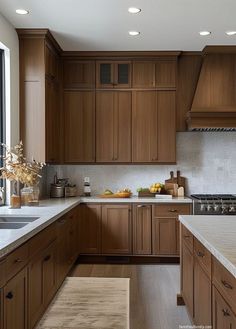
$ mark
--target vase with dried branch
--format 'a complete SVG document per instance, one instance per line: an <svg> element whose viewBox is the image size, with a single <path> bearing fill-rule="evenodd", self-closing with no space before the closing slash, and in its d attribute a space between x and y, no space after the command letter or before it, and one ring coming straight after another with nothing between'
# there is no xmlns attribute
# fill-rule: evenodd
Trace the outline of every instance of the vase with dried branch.
<svg viewBox="0 0 236 329"><path fill-rule="evenodd" d="M39 181L41 177L41 170L45 164L41 162L38 162L34 160L32 162L28 162L24 156L23 148L23 144L21 141L20 143L11 148L4 144L1 144L4 150L2 158L3 165L0 169L0 179L6 179L13 182L13 192L11 196L11 208L21 208L20 188L20 184L22 184L26 187L33 187L38 186Z"/></svg>

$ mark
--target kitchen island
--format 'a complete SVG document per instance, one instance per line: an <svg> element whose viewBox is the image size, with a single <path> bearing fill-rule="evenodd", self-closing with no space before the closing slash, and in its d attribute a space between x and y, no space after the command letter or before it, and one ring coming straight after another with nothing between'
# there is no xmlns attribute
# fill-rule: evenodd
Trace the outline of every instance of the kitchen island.
<svg viewBox="0 0 236 329"><path fill-rule="evenodd" d="M236 216L178 216L181 223L181 249L180 253L181 261L181 295L194 324L200 326L212 327L215 329L232 329L236 328L236 234Z"/></svg>

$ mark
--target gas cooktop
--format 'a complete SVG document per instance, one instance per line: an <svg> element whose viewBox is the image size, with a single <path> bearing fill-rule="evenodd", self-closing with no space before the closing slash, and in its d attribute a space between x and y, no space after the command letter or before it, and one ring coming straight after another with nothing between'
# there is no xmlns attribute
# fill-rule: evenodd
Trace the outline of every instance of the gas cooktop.
<svg viewBox="0 0 236 329"><path fill-rule="evenodd" d="M236 215L236 195L228 194L195 194L191 195L191 196L193 200L193 210L194 214L199 215Z"/></svg>

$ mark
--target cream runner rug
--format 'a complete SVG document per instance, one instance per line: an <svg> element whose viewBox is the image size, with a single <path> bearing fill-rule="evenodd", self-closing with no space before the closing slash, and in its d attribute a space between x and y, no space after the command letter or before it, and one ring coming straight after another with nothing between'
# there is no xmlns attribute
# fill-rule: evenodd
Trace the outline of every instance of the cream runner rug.
<svg viewBox="0 0 236 329"><path fill-rule="evenodd" d="M129 279L123 278L92 278L68 277L61 288L38 325L35 329L97 329L129 329Z"/></svg>

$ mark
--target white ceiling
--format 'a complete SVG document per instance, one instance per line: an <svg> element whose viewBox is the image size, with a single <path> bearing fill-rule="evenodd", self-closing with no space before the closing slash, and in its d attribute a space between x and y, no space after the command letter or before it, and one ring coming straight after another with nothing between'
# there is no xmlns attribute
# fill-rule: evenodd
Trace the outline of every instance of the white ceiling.
<svg viewBox="0 0 236 329"><path fill-rule="evenodd" d="M49 28L61 46L65 50L79 50L84 51L89 50L93 51L97 50L201 50L206 45L218 44L225 45L229 44L236 45L236 36L230 37L224 34L228 30L236 30L236 0L0 0L0 12L17 28ZM129 14L127 10L131 5L142 9L142 13L134 15ZM30 11L30 15L22 16L15 14L16 8L23 8ZM212 32L210 36L202 37L197 33L202 30L208 30ZM140 36L132 37L127 34L131 30L137 30L141 32Z"/></svg>

